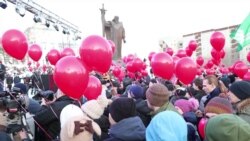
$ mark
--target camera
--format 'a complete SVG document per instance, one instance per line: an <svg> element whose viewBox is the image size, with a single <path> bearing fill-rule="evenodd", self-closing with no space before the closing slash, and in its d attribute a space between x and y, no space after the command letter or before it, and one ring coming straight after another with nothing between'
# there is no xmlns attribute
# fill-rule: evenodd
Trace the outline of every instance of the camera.
<svg viewBox="0 0 250 141"><path fill-rule="evenodd" d="M14 88L9 92L10 91L4 91L0 92L0 98L4 108L5 106L6 111L4 114L7 118L7 128L6 132L9 134L15 133L21 130L22 130L23 126L23 121L22 121L26 112L24 108L23 107L27 106L27 98L24 97L26 96L21 95L21 89L16 87L12 87Z"/></svg>
<svg viewBox="0 0 250 141"><path fill-rule="evenodd" d="M54 97L54 92L50 90L45 90L47 91L39 91L34 97L33 95L33 99L38 100L36 101L41 101L42 97L43 99L44 97L45 101L53 101Z"/></svg>

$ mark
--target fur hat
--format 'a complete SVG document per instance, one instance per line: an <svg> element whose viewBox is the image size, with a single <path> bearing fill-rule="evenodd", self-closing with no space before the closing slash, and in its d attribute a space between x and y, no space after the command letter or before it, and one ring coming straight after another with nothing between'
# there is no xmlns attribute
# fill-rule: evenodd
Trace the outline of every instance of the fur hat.
<svg viewBox="0 0 250 141"><path fill-rule="evenodd" d="M108 106L109 102L109 100L105 97L107 96L101 95L95 100L92 100L88 101L81 106L81 108L83 111L85 113L93 119L99 119L102 115L104 113L104 109Z"/></svg>
<svg viewBox="0 0 250 141"><path fill-rule="evenodd" d="M101 130L98 124L96 123L86 115L84 114L80 108L72 104L70 104L63 108L63 109L60 116L61 125L61 129L60 136L61 141L82 141L84 138L84 141L93 141L93 133L90 133L87 128L91 128L96 134L100 136L101 134ZM78 122L83 125L84 123L84 126L82 127L77 126L75 122ZM75 134L76 127L77 128L79 128L79 133L77 134ZM89 126L86 126L87 122Z"/></svg>
<svg viewBox="0 0 250 141"><path fill-rule="evenodd" d="M234 82L230 87L229 90L237 97L241 100L243 100L249 98L250 98L250 83L246 81L236 81L238 82Z"/></svg>
<svg viewBox="0 0 250 141"><path fill-rule="evenodd" d="M152 106L162 107L160 106L162 106L169 101L170 92L168 91L167 87L162 84L157 83L152 85L151 85L146 92L146 95L147 99Z"/></svg>

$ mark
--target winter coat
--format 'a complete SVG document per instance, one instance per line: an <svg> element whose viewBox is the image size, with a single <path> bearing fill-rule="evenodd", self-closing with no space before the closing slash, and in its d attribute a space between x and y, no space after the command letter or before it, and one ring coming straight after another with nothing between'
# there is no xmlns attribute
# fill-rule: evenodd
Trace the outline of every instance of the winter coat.
<svg viewBox="0 0 250 141"><path fill-rule="evenodd" d="M63 108L69 104L76 103L75 101L67 96L63 96L59 98L56 101L51 104L47 106L42 106L40 110L40 111L37 112L34 117L34 120L39 123L39 125L43 127L48 134L54 139L58 136L59 136L60 130L60 119L59 121L60 114ZM42 141L46 140L47 139L48 141L48 138L45 134L45 139L43 139L44 137L40 137ZM42 130L38 131L43 134L43 132ZM53 112L52 110L53 108Z"/></svg>
<svg viewBox="0 0 250 141"><path fill-rule="evenodd" d="M145 141L145 131L146 129L143 123L139 117L137 116L135 117L133 117L124 119L112 126L111 126L109 134L111 136L107 139L103 141Z"/></svg>
<svg viewBox="0 0 250 141"><path fill-rule="evenodd" d="M204 106L206 106L209 101L213 98L217 96L219 96L219 95L221 92L219 88L215 88L212 92L211 91L207 97L207 100L205 101Z"/></svg>
<svg viewBox="0 0 250 141"><path fill-rule="evenodd" d="M146 127L147 127L151 120L151 116L150 113L152 110L148 107L147 102L147 101L140 99L141 100L137 100L135 101L136 105L136 108L137 114L141 119L143 122L145 126Z"/></svg>
<svg viewBox="0 0 250 141"><path fill-rule="evenodd" d="M237 105L237 115L243 119L250 124L250 98L249 98L247 99L246 99L242 101L238 104Z"/></svg>

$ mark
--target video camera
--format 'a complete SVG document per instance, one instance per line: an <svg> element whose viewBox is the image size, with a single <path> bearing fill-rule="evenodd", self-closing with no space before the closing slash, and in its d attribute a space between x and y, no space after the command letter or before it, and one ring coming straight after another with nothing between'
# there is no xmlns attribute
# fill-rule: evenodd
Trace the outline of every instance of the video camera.
<svg viewBox="0 0 250 141"><path fill-rule="evenodd" d="M33 99L38 100L36 101L41 101L42 97L43 99L44 97L45 101L53 101L54 97L54 92L50 90L45 90L47 91L39 91L34 97L33 95Z"/></svg>
<svg viewBox="0 0 250 141"><path fill-rule="evenodd" d="M2 102L4 108L5 106L6 111L4 114L7 118L7 128L6 132L9 134L17 133L18 132L25 128L23 123L25 119L25 115L26 111L24 107L25 107L28 105L27 98L24 97L26 96L21 95L21 89L16 87L12 87L14 88L9 92L10 91L4 91L0 92L0 99Z"/></svg>

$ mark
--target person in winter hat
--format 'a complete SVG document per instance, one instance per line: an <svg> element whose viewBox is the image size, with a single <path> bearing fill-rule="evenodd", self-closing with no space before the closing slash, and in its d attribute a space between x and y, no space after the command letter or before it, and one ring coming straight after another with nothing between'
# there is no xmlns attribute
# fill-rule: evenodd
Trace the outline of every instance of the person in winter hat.
<svg viewBox="0 0 250 141"><path fill-rule="evenodd" d="M136 115L136 109L134 100L130 98L122 97L113 101L111 105L110 106L109 120L111 125L109 135L110 135L108 139L104 140L105 141L144 141L145 139L145 127L141 119L137 116Z"/></svg>
<svg viewBox="0 0 250 141"><path fill-rule="evenodd" d="M142 99L144 96L143 89L140 85L134 84L130 86L128 90L128 97L131 98L138 99Z"/></svg>
<svg viewBox="0 0 250 141"><path fill-rule="evenodd" d="M250 137L250 125L246 122L236 115L230 114L222 114L218 115L209 119L205 129L205 140L208 141L249 141Z"/></svg>
<svg viewBox="0 0 250 141"><path fill-rule="evenodd" d="M85 113L93 119L98 119L103 115L104 111L104 110L108 105L111 101L112 100L108 100L105 95L100 95L96 100L92 100L88 101L81 106L81 108L83 111Z"/></svg>
<svg viewBox="0 0 250 141"><path fill-rule="evenodd" d="M146 130L146 140L149 141L187 141L187 125L183 118L178 114L176 112L170 111L165 111L156 115L152 120Z"/></svg>
<svg viewBox="0 0 250 141"><path fill-rule="evenodd" d="M230 86L228 94L231 102L236 108L236 114L242 118L250 124L250 82L244 81L236 81Z"/></svg>
<svg viewBox="0 0 250 141"><path fill-rule="evenodd" d="M208 102L208 103L205 108L205 112L206 116L210 117L220 114L227 114L225 113L231 114L233 113L233 109L232 105L227 99L220 97L216 97L212 99Z"/></svg>
<svg viewBox="0 0 250 141"><path fill-rule="evenodd" d="M80 108L72 104L69 104L63 109L60 116L61 128L60 137L60 141L83 141L81 140L88 141L93 141L93 134L95 133L100 136L101 134L101 130L99 126L91 119L85 114L84 114Z"/></svg>
<svg viewBox="0 0 250 141"><path fill-rule="evenodd" d="M154 116L158 113L167 110L169 110L177 112L176 108L173 105L169 100L170 93L166 87L162 84L156 83L149 87L147 91L146 92L146 96L149 109L150 107L153 111L149 114L152 116Z"/></svg>
<svg viewBox="0 0 250 141"><path fill-rule="evenodd" d="M176 109L177 109L180 114L183 114L189 112L195 112L198 108L198 104L199 106L198 100L197 100L193 98L190 100L180 99L175 102L174 105Z"/></svg>

